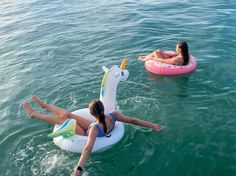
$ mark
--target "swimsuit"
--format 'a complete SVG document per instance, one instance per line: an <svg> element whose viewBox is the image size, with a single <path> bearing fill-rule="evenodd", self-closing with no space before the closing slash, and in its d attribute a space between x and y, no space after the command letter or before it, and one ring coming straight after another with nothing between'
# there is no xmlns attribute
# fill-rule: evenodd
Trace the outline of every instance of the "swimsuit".
<svg viewBox="0 0 236 176"><path fill-rule="evenodd" d="M89 130L92 126L96 125L95 126L98 130L99 132L97 137L103 137L104 136L109 137L112 135L107 135L113 130L115 123L116 120L114 114L110 113L108 114L110 115L112 120L114 123L113 127L111 127L113 128L109 130L106 134L104 133L102 128L101 128L97 122L95 122L91 124L90 125L88 129Z"/></svg>

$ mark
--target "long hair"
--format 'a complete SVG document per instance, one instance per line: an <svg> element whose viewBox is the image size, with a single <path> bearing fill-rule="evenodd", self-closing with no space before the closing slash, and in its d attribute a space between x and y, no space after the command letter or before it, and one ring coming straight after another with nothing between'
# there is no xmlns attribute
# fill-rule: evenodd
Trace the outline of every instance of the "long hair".
<svg viewBox="0 0 236 176"><path fill-rule="evenodd" d="M186 42L185 41L181 41L177 43L178 47L181 48L181 53L183 57L183 62L184 60L183 65L187 65L189 62L189 55L188 46Z"/></svg>
<svg viewBox="0 0 236 176"><path fill-rule="evenodd" d="M96 118L98 119L99 123L101 123L103 127L103 130L106 135L107 131L107 127L106 125L104 111L104 107L103 103L99 100L93 100L89 105L89 109L91 114Z"/></svg>

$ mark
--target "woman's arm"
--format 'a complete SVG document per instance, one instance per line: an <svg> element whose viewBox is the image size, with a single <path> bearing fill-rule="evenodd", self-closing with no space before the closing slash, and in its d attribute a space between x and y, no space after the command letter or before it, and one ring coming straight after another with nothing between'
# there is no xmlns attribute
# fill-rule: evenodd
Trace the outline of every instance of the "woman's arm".
<svg viewBox="0 0 236 176"><path fill-rule="evenodd" d="M162 131L161 130L161 126L158 124L153 123L141 120L136 118L132 118L124 115L117 112L113 112L113 114L114 114L117 121L119 121L132 124L141 126L146 127L152 128L153 129L158 132Z"/></svg>
<svg viewBox="0 0 236 176"><path fill-rule="evenodd" d="M98 131L95 126L91 127L89 131L88 140L81 154L81 156L78 163L75 168L73 174L72 172L71 176L77 176L81 175L80 171L76 169L80 166L82 169L91 152L97 136L98 135Z"/></svg>
<svg viewBox="0 0 236 176"><path fill-rule="evenodd" d="M156 50L153 52L145 56L143 56L140 58L139 59L139 60L146 61L152 59L156 57L156 52L161 50L158 50L160 49Z"/></svg>

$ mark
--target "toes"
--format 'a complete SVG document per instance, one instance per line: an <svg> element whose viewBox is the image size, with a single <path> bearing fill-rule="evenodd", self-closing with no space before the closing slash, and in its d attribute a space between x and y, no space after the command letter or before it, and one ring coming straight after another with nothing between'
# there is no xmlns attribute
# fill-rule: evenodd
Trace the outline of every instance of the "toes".
<svg viewBox="0 0 236 176"><path fill-rule="evenodd" d="M40 99L36 96L34 95L30 98L35 101L39 100Z"/></svg>

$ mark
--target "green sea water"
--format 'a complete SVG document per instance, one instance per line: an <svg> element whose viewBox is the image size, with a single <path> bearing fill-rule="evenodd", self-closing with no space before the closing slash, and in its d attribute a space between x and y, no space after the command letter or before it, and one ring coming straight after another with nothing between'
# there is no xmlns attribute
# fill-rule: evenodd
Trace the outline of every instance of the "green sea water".
<svg viewBox="0 0 236 176"><path fill-rule="evenodd" d="M34 108L41 112L45 112L35 105L29 98L33 95L37 95L47 102L72 111L86 107L91 100L98 98L103 74L102 65L109 67L120 64L123 56L127 56L127 68L130 74L128 80L120 83L117 92L117 110L127 115L164 125L166 129L161 133L157 133L149 129L125 124L125 134L121 141L113 147L105 152L91 155L86 164L84 175L93 176L114 176L118 175L137 176L165 176L236 175L236 59L236 1L232 0L204 1L185 0L181 1L167 0L158 1L152 0L130 1L126 0L116 1L69 1L25 0L13 1L1 0L0 5L0 137L0 175L9 176L69 175L81 155L61 150L46 136L53 131L53 126L37 120L29 119L22 107L22 102L28 99ZM158 48L165 50L174 50L178 40L187 40L191 54L197 58L197 69L190 74L175 76L163 76L151 74L145 70L144 63L137 60L137 56L147 54Z"/></svg>

